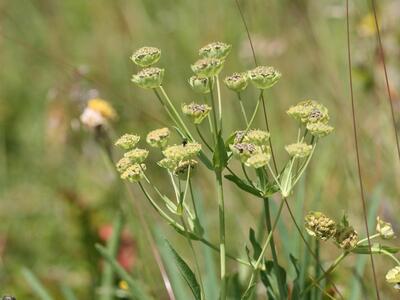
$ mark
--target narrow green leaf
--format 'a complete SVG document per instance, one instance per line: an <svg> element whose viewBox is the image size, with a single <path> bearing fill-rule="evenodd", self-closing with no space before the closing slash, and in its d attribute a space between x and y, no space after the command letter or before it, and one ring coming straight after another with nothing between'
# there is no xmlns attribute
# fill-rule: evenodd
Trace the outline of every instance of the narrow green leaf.
<svg viewBox="0 0 400 300"><path fill-rule="evenodd" d="M214 151L213 160L214 168L219 169L224 169L227 163L228 159L228 157L224 142L221 135L221 131L219 131L217 137L217 144Z"/></svg>
<svg viewBox="0 0 400 300"><path fill-rule="evenodd" d="M256 196L260 198L262 197L260 191L247 184L242 180L238 177L234 175L229 174L224 176L226 179L236 184L236 186L243 190Z"/></svg>
<svg viewBox="0 0 400 300"><path fill-rule="evenodd" d="M33 272L26 268L22 268L22 274L32 289L33 291L37 296L39 298L42 300L53 300L52 296L49 294L45 288L34 274Z"/></svg>
<svg viewBox="0 0 400 300"><path fill-rule="evenodd" d="M356 248L352 250L353 253L362 254L378 253L381 251L379 250L384 250L392 254L395 254L399 252L400 250L400 248L398 247L394 247L382 245L379 243L373 243L375 244L371 245L371 252L368 245L360 245L356 247Z"/></svg>
<svg viewBox="0 0 400 300"><path fill-rule="evenodd" d="M300 297L301 288L300 285L300 266L299 262L294 256L290 255L290 260L295 270L296 274L296 276L293 281L293 286L291 295L292 299L299 299Z"/></svg>
<svg viewBox="0 0 400 300"><path fill-rule="evenodd" d="M249 234L249 239L252 245L253 249L253 259L256 260L258 259L262 251L262 249L260 245L256 239L255 231L251 228L250 227Z"/></svg>
<svg viewBox="0 0 400 300"><path fill-rule="evenodd" d="M61 285L61 291L65 300L78 300L78 299L74 293L71 288L70 288L65 285Z"/></svg>
<svg viewBox="0 0 400 300"><path fill-rule="evenodd" d="M279 282L285 283L283 290L285 294L281 296L286 300L288 296L288 290L286 282L286 272L284 268L280 266L274 267L274 261L267 261L265 265L267 270L259 272L261 276L261 280L267 289L268 299L279 299Z"/></svg>
<svg viewBox="0 0 400 300"><path fill-rule="evenodd" d="M175 258L175 261L181 274L190 288L196 300L201 300L201 291L195 275L186 263L179 255L174 249L168 241L167 240L167 244Z"/></svg>
<svg viewBox="0 0 400 300"><path fill-rule="evenodd" d="M125 269L121 267L117 261L111 256L106 248L99 244L94 245L96 248L103 257L112 266L114 270L120 277L128 283L129 288L130 288L135 299L142 300L148 300L152 299L145 291L142 286L142 284L138 282L134 279L131 276Z"/></svg>

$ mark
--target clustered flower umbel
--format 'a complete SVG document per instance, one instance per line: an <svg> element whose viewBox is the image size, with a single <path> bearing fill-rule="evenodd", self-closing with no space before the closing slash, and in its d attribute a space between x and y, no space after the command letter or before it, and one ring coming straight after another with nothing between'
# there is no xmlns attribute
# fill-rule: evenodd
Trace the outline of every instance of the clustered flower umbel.
<svg viewBox="0 0 400 300"><path fill-rule="evenodd" d="M105 100L98 98L91 98L88 102L86 107L80 117L82 123L89 128L95 128L99 126L107 126L108 122L116 119L117 115L113 107Z"/></svg>
<svg viewBox="0 0 400 300"><path fill-rule="evenodd" d="M201 145L195 142L190 142L177 145L173 145L168 147L162 151L164 158L160 161L158 163L159 166L167 169L175 175L181 177L185 177L189 168L192 169L196 167L197 163L195 159L201 150Z"/></svg>
<svg viewBox="0 0 400 300"><path fill-rule="evenodd" d="M186 115L192 117L194 124L200 124L208 115L211 110L211 107L206 104L202 104L192 103L190 104L183 104L182 107L182 112Z"/></svg>
<svg viewBox="0 0 400 300"><path fill-rule="evenodd" d="M270 147L267 145L270 134L266 131L255 129L250 130L246 133L242 131L238 131L234 140L234 143L229 145L230 149L235 157L242 163L249 167L260 168L268 164L271 158Z"/></svg>
<svg viewBox="0 0 400 300"><path fill-rule="evenodd" d="M147 89L154 89L161 86L163 80L164 74L164 69L156 67L150 67L158 62L161 56L161 52L158 48L152 47L143 47L134 52L131 58L134 63L140 67L146 67L133 75L131 80L139 86L139 87Z"/></svg>
<svg viewBox="0 0 400 300"><path fill-rule="evenodd" d="M166 128L162 128L154 130L148 133L146 138L146 142L152 147L164 149L168 142L170 135L170 131L169 129L165 127Z"/></svg>
<svg viewBox="0 0 400 300"><path fill-rule="evenodd" d="M320 240L326 241L332 239L334 240L336 245L340 248L344 250L349 251L353 249L357 246L358 240L358 234L353 227L349 225L346 217L343 217L342 221L339 224L321 212L309 212L305 217L305 227L308 234Z"/></svg>
<svg viewBox="0 0 400 300"><path fill-rule="evenodd" d="M136 148L136 146L140 139L140 137L136 135L132 134L123 134L115 143L115 145L126 151L123 157L117 162L116 166L117 170L121 175L121 179L130 181L131 182L136 182L141 180L144 176L144 172L146 168L145 164L143 164L148 155L148 150Z"/></svg>
<svg viewBox="0 0 400 300"><path fill-rule="evenodd" d="M310 134L318 138L323 137L331 133L334 128L328 124L329 118L328 109L323 105L313 100L304 100L295 105L290 107L287 112L288 115L291 116L305 126Z"/></svg>

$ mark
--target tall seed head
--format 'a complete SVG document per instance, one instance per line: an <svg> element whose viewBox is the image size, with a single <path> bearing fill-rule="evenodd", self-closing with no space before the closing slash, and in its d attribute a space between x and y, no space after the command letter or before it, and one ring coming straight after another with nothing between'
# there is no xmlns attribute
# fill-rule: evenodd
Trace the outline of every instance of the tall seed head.
<svg viewBox="0 0 400 300"><path fill-rule="evenodd" d="M192 71L197 75L204 76L210 78L215 76L219 74L223 67L223 61L219 59L215 58L204 58L197 61L192 65L191 66Z"/></svg>
<svg viewBox="0 0 400 300"><path fill-rule="evenodd" d="M285 149L291 157L302 158L309 156L312 150L312 146L305 143L299 142L300 143L296 143L285 146Z"/></svg>
<svg viewBox="0 0 400 300"><path fill-rule="evenodd" d="M144 174L143 172L146 168L147 167L143 164L133 164L126 170L121 174L121 179L130 181L131 182L137 182L141 180L144 176Z"/></svg>
<svg viewBox="0 0 400 300"><path fill-rule="evenodd" d="M150 132L148 134L146 138L146 142L152 147L160 148L162 149L167 145L170 135L170 130L167 128L160 128L162 129L157 129Z"/></svg>
<svg viewBox="0 0 400 300"><path fill-rule="evenodd" d="M195 75L191 77L190 76L189 83L194 91L198 93L205 94L210 93L210 88L209 81L208 77Z"/></svg>
<svg viewBox="0 0 400 300"><path fill-rule="evenodd" d="M206 104L202 104L192 103L190 104L183 104L182 107L182 112L186 115L192 117L194 124L200 124L208 115L211 110L211 107Z"/></svg>
<svg viewBox="0 0 400 300"><path fill-rule="evenodd" d="M134 148L139 141L140 140L140 136L132 134L123 134L115 143L115 145L125 150L130 150Z"/></svg>
<svg viewBox="0 0 400 300"><path fill-rule="evenodd" d="M308 234L315 237L320 240L326 241L334 236L336 232L336 222L331 219L322 213L320 212L311 212L306 215L305 220L305 227Z"/></svg>
<svg viewBox="0 0 400 300"><path fill-rule="evenodd" d="M161 86L164 74L164 69L162 69L154 67L150 67L142 70L136 74L133 75L131 81L137 84L139 87L147 89L153 89Z"/></svg>
<svg viewBox="0 0 400 300"><path fill-rule="evenodd" d="M229 55L232 46L228 44L221 42L214 42L202 47L199 51L199 55L204 58L211 58L224 59Z"/></svg>
<svg viewBox="0 0 400 300"><path fill-rule="evenodd" d="M149 151L145 149L141 149L137 148L124 153L124 157L128 159L133 163L137 163L139 164L143 162L147 158Z"/></svg>
<svg viewBox="0 0 400 300"><path fill-rule="evenodd" d="M233 73L233 74L225 78L224 81L225 84L229 89L238 93L244 91L248 85L248 77L246 73Z"/></svg>
<svg viewBox="0 0 400 300"><path fill-rule="evenodd" d="M256 88L263 90L271 87L276 84L281 77L282 76L280 72L269 66L259 66L254 69L249 71L248 74L249 78Z"/></svg>

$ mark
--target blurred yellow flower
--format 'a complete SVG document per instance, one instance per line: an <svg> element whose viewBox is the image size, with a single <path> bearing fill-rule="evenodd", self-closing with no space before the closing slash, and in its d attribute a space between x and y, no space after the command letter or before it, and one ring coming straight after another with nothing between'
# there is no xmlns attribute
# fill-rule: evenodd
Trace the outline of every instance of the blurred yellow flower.
<svg viewBox="0 0 400 300"><path fill-rule="evenodd" d="M123 290L128 290L129 288L128 283L126 281L122 280L119 282L119 288Z"/></svg>
<svg viewBox="0 0 400 300"><path fill-rule="evenodd" d="M87 107L101 114L101 116L107 119L112 120L116 119L118 117L117 116L116 112L110 103L105 100L98 98L93 98L88 101L88 103Z"/></svg>
<svg viewBox="0 0 400 300"><path fill-rule="evenodd" d="M369 13L368 14L364 16L361 20L358 25L358 31L361 37L362 36L367 37L372 36L376 34L376 29L375 22L373 14Z"/></svg>

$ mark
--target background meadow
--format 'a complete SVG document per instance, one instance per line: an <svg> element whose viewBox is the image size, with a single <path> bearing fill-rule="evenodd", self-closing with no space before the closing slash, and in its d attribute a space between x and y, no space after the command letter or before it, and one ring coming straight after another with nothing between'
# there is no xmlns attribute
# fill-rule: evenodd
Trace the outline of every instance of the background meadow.
<svg viewBox="0 0 400 300"><path fill-rule="evenodd" d="M129 59L134 49L147 45L163 49L160 65L166 69L164 85L176 104L196 100L186 80L191 76L190 64L197 60L197 49L211 41L220 40L233 45L223 75L252 68L254 64L246 33L234 0L205 1L160 0L74 0L62 1L40 0L0 0L0 294L12 293L19 299L33 298L32 290L21 271L24 266L33 271L51 293L58 299L62 286L68 286L82 299L91 299L96 291L101 263L93 244L107 239L120 201L128 201L126 192L88 130L81 125L79 117L89 98L97 95L113 104L120 118L112 124L114 138L125 132L144 134L150 130L170 124L153 94L135 87L129 79L138 70ZM337 0L255 0L240 2L252 38L259 63L274 66L283 74L281 81L266 93L272 136L279 163L285 160L283 146L296 139L295 124L285 113L287 107L307 98L316 99L328 107L335 132L321 142L305 178L290 201L300 224L307 210L321 210L338 219L345 211L360 234L365 236L356 165L347 68L345 2ZM355 98L363 180L373 229L375 215L379 215L400 231L399 217L400 166L383 74L369 1L353 0L350 9ZM226 182L227 246L229 251L243 257L249 227L256 228L262 202L238 192L231 183ZM139 221L132 217L123 236L125 251L123 258L127 268L142 279L163 300L166 294ZM400 45L400 1L381 0L378 8L398 130L399 129ZM368 256L356 261L351 258L334 274L337 285L347 297L372 300L373 290ZM216 240L217 214L213 187L214 178L200 168L196 177L199 195L203 198L203 220L211 240ZM183 238L174 235L135 188L133 194L161 244L166 237L176 243L183 254L189 253ZM290 252L302 256L304 246L294 231L292 223L284 210L285 216L277 234L279 254L286 257ZM237 118L239 112L234 93L222 89L227 133L244 127ZM378 256L375 260L381 293L384 299L395 299L397 292L383 279L392 262ZM329 245L322 245L321 256L327 262L336 257L339 251ZM253 109L257 96L255 92L245 91L245 108ZM168 191L169 185L155 175L159 187Z"/></svg>

